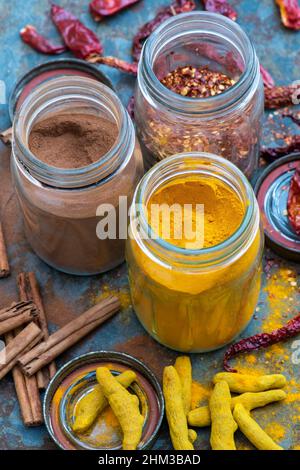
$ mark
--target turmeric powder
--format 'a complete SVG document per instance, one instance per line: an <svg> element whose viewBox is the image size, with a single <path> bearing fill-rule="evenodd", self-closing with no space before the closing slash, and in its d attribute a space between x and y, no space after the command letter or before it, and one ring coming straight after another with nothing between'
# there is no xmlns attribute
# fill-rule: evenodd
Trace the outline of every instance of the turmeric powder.
<svg viewBox="0 0 300 470"><path fill-rule="evenodd" d="M147 210L146 217L151 211L151 206L165 204L169 206L190 204L192 207L190 220L195 232L196 204L204 204L204 242L187 238L182 222L176 218L176 212L170 211L170 236L163 236L163 222L168 220L161 215L158 219L148 218L152 231L166 242L163 248L156 250L154 242L150 244L139 240L135 235L128 238L127 251L131 296L134 308L145 329L157 340L172 349L185 352L202 352L219 348L228 343L244 329L253 315L260 290L261 265L263 242L258 222L259 215L257 210L257 223L253 233L234 258L228 257L227 261L214 265L214 250L209 254L204 254L202 248L209 249L216 247L233 235L241 224L248 208L249 201L243 201L233 187L216 176L197 175L188 173L169 180L154 191L145 202ZM198 248L192 256L190 245L199 243ZM177 256L176 251L181 248L181 254ZM176 235L181 232L182 239Z"/></svg>
<svg viewBox="0 0 300 470"><path fill-rule="evenodd" d="M192 368L190 358L187 356L181 356L176 359L174 366L177 372L180 379L182 390L183 407L186 414L187 415L191 408L191 403L192 381Z"/></svg>
<svg viewBox="0 0 300 470"><path fill-rule="evenodd" d="M163 391L165 402L166 414L172 443L175 450L195 450L191 441L191 434L188 429L186 416L183 404L182 395L182 389L180 379L176 370L173 366L164 367L163 378Z"/></svg>
<svg viewBox="0 0 300 470"><path fill-rule="evenodd" d="M139 410L139 401L137 396L130 394L116 379L106 367L99 367L96 372L97 379L104 395L108 401L113 411L119 422L123 432L123 437L122 448L125 450L135 450L140 442L141 441L144 419Z"/></svg>
<svg viewBox="0 0 300 470"><path fill-rule="evenodd" d="M235 407L233 413L234 418L239 428L242 432L255 447L260 450L284 450L280 446L275 443L271 438L258 424L250 415L250 414L244 407L241 403L237 403Z"/></svg>
<svg viewBox="0 0 300 470"><path fill-rule="evenodd" d="M242 374L226 372L222 372L216 374L213 379L213 383L217 383L221 381L226 381L228 384L231 392L237 393L252 392L259 392L277 388L283 388L286 384L286 379L282 374L264 375L258 376Z"/></svg>
<svg viewBox="0 0 300 470"><path fill-rule="evenodd" d="M281 401L285 399L287 395L284 391L279 389L262 392L253 393L251 392L247 392L231 399L231 409L233 410L236 404L241 403L248 412L254 409L259 407L263 407L273 402ZM189 412L188 417L188 424L192 426L201 427L205 427L211 425L210 411L208 406L203 406L193 410Z"/></svg>
<svg viewBox="0 0 300 470"><path fill-rule="evenodd" d="M220 381L215 386L210 399L209 405L211 420L211 434L210 441L212 450L236 450L234 439L234 434L237 428L237 425L232 415L231 408L231 397L228 384L224 381Z"/></svg>
<svg viewBox="0 0 300 470"><path fill-rule="evenodd" d="M82 433L88 430L92 425L96 419L103 410L108 404L108 402L102 391L101 387L98 383L91 392L86 395L80 400L76 406L75 411L75 419L72 428L75 433ZM128 388L132 382L136 379L136 374L132 371L129 370L122 373L115 378L123 387Z"/></svg>

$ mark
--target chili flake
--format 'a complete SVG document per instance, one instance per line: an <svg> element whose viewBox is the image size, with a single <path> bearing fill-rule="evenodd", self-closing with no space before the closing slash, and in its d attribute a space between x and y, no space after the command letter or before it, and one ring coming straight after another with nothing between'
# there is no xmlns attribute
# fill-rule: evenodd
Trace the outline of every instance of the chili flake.
<svg viewBox="0 0 300 470"><path fill-rule="evenodd" d="M171 72L165 77L161 81L162 84L172 91L183 96L195 98L205 98L214 96L223 92L232 86L236 82L223 73L212 71L207 67L197 68L190 66L186 66L184 67L180 67Z"/></svg>
<svg viewBox="0 0 300 470"><path fill-rule="evenodd" d="M300 133L295 135L290 135L285 138L285 145L276 147L261 147L260 157L268 161L273 161L281 157L294 152L300 152Z"/></svg>
<svg viewBox="0 0 300 470"><path fill-rule="evenodd" d="M293 104L298 104L300 95L300 89L299 85L291 84L292 85L280 86L275 86L271 88L265 87L265 107L269 109L275 109Z"/></svg>

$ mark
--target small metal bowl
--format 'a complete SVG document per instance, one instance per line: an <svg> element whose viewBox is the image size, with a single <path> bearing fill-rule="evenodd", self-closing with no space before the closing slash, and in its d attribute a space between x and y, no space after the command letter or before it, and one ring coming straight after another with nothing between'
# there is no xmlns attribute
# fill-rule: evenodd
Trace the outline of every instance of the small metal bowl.
<svg viewBox="0 0 300 470"><path fill-rule="evenodd" d="M137 379L127 390L137 395L140 401L140 408L145 420L142 438L138 449L150 449L156 439L164 416L164 401L161 387L153 372L140 361L131 356L124 353L105 351L87 353L72 360L60 369L53 378L48 386L45 394L43 407L44 419L47 429L55 443L63 450L121 450L122 433L118 423L114 418L110 409L104 410L91 428L88 433L81 434L75 434L72 429L75 408L81 398L90 392L97 383L95 371L97 367L107 366L115 376L128 369L136 373ZM104 417L107 412L111 413L109 420L112 424L108 432L105 426Z"/></svg>

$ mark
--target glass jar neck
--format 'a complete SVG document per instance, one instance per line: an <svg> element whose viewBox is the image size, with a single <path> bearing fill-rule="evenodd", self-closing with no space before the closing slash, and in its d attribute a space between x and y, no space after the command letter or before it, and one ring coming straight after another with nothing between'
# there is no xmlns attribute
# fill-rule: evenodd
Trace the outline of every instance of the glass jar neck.
<svg viewBox="0 0 300 470"><path fill-rule="evenodd" d="M251 99L252 95L256 90L260 81L259 63L253 45L248 37L238 24L219 14L204 12L193 12L179 15L163 23L150 37L146 42L142 52L138 75L139 86L143 95L154 104L158 103L177 113L193 115L211 115L222 114L234 106L236 107L246 100ZM178 67L190 66L198 67L205 66L226 73L237 82L224 92L208 98L190 98L174 93L164 86L159 80Z"/></svg>
<svg viewBox="0 0 300 470"><path fill-rule="evenodd" d="M150 257L154 257L162 263L169 266L175 263L178 269L192 269L213 268L233 261L241 256L251 244L258 231L260 220L258 206L251 185L241 171L234 165L225 159L209 153L196 152L176 155L165 159L153 167L142 179L136 190L131 208L130 221L131 236L137 241L143 251L147 251ZM158 188L162 188L175 178L182 178L201 175L206 177L217 178L221 180L232 188L240 198L244 209L244 216L240 227L225 241L215 246L194 250L181 248L153 235L153 229L148 225L147 210L147 204L151 196Z"/></svg>
<svg viewBox="0 0 300 470"><path fill-rule="evenodd" d="M135 132L131 119L116 94L109 88L101 83L89 78L77 77L65 77L53 79L36 88L26 99L16 114L13 127L13 154L18 161L31 176L40 182L50 186L66 189L83 187L98 183L113 174L126 160L132 154L135 144ZM75 108L77 112L99 115L115 123L118 128L118 136L112 148L95 162L89 165L78 168L60 168L49 165L38 159L30 150L28 145L29 137L32 127L37 121L60 112L71 113Z"/></svg>

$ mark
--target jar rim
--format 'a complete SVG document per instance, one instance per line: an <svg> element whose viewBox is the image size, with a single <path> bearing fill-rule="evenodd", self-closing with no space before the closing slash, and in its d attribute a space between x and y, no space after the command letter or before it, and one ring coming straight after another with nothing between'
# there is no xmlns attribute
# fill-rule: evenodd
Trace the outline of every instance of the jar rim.
<svg viewBox="0 0 300 470"><path fill-rule="evenodd" d="M35 179L47 185L65 189L83 187L98 183L113 174L122 164L135 145L135 134L133 124L126 110L115 92L105 85L90 78L84 77L70 76L66 77L56 77L36 87L25 99L16 114L13 126L13 153L23 156L17 158ZM71 96L77 96L71 92L76 89L78 93L86 91L97 93L97 98L105 100L111 104L110 112L115 113L114 117L118 117L118 125L119 131L116 140L110 149L96 161L88 165L77 168L61 168L50 165L40 160L32 153L24 141L23 128L29 113L37 106L36 115L42 110L43 98L47 104L57 103L68 95L63 95L63 90ZM56 90L61 91L61 96L51 102L50 94ZM80 99L85 100L84 96L80 94Z"/></svg>
<svg viewBox="0 0 300 470"><path fill-rule="evenodd" d="M145 174L136 189L130 214L130 222L132 217L137 218L135 211L135 203L141 208L139 220L141 227L143 233L147 233L154 234L153 228L149 225L145 211L144 196L147 189L151 182L157 179L157 177L165 169L184 163L185 159L192 161L197 164L201 162L208 166L214 164L219 168L224 168L235 177L240 180L241 188L245 191L246 199L248 202L245 206L245 213L242 221L239 227L224 241L214 246L200 249L188 249L177 246L167 241L156 235L154 238L150 237L143 245L150 251L154 249L156 254L164 261L170 253L176 256L176 261L180 264L196 265L221 264L229 259L233 259L244 246L248 246L250 241L252 241L251 236L259 226L259 210L253 190L249 182L245 176L234 164L222 157L206 152L188 152L174 155L166 158L158 163ZM195 174L202 174L198 171L186 170L184 174L192 173ZM139 236L137 242L143 242Z"/></svg>
<svg viewBox="0 0 300 470"><path fill-rule="evenodd" d="M182 13L168 19L157 28L146 41L143 48L138 70L138 80L141 89L141 82L145 81L146 86L153 100L165 105L182 114L208 114L211 112L221 111L228 108L233 104L242 99L249 91L256 76L256 73L259 68L258 61L253 43L243 29L235 22L223 15L211 12L199 11L195 11L187 13ZM213 96L202 98L196 98L184 96L175 93L162 84L154 72L153 67L155 60L152 56L157 43L162 48L162 35L167 33L182 25L192 24L196 22L209 25L215 24L224 28L224 34L226 30L235 33L237 38L240 37L245 45L246 57L243 57L245 61L245 67L236 83L220 94ZM218 35L210 29L209 35ZM224 35L224 40L228 40Z"/></svg>

